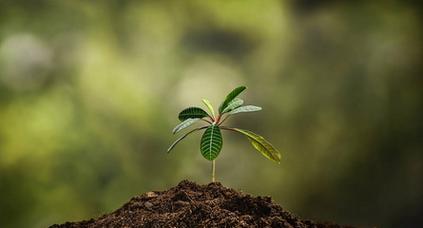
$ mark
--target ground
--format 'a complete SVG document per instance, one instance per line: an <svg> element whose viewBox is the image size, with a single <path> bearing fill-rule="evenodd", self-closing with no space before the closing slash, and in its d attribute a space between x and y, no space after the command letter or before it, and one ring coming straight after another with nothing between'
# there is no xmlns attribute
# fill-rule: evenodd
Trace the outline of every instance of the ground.
<svg viewBox="0 0 423 228"><path fill-rule="evenodd" d="M310 220L302 219L286 211L280 206L271 201L271 197L255 197L223 186L219 183L211 183L207 185L199 185L190 181L184 180L174 187L166 191L158 192L148 192L138 196L134 197L120 208L110 214L106 214L95 219L77 222L69 222L59 225L54 225L50 228L69 228L84 227L88 228L101 227L175 227L181 228L188 227L300 227L349 227L339 225L332 223L321 223Z"/></svg>

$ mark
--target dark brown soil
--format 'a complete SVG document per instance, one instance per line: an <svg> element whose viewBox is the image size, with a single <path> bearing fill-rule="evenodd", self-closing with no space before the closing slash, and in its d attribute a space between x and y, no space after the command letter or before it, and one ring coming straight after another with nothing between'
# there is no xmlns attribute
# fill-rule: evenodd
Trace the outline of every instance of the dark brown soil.
<svg viewBox="0 0 423 228"><path fill-rule="evenodd" d="M113 213L106 214L96 219L78 222L69 222L59 225L53 225L52 228L101 227L174 227L182 228L187 227L300 227L347 227L329 223L319 223L309 220L302 219L282 209L282 207L272 202L271 197L255 197L224 187L219 183L211 183L207 185L200 185L184 180L175 187L163 192L149 192L133 198L127 203Z"/></svg>

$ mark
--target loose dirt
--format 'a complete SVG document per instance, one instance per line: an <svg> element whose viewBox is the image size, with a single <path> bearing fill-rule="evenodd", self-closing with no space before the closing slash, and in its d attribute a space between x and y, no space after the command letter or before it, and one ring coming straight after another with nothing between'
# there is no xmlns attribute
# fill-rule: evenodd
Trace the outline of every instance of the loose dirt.
<svg viewBox="0 0 423 228"><path fill-rule="evenodd" d="M77 222L67 222L63 224L50 226L53 228L80 228L109 227L151 227L158 228L175 227L179 228L192 227L296 227L300 228L305 227L314 227L318 228L329 227L334 228L351 226L343 226L331 223L321 223L310 220L302 219L292 214L273 202L270 197L256 197L228 188L224 187L219 183L211 183L207 185L199 185L189 181L184 180L174 187L166 191L147 192L139 196L134 197L120 208L110 214L106 214L95 219Z"/></svg>

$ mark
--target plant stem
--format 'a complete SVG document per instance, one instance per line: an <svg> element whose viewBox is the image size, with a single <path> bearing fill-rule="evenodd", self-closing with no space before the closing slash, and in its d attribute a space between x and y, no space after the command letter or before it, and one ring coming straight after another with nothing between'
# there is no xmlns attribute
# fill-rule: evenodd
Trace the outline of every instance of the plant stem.
<svg viewBox="0 0 423 228"><path fill-rule="evenodd" d="M220 120L219 126L225 122L226 120L226 118L227 120L230 115L229 115L225 116L225 117L221 122Z"/></svg>
<svg viewBox="0 0 423 228"><path fill-rule="evenodd" d="M218 115L215 119L214 123L219 124L219 122L221 118L221 116L223 115L219 114Z"/></svg>
<svg viewBox="0 0 423 228"><path fill-rule="evenodd" d="M201 119L201 120L206 122L210 124L211 124L213 123L205 119Z"/></svg>
<svg viewBox="0 0 423 228"><path fill-rule="evenodd" d="M234 128L232 128L224 126L220 126L221 129L228 130L232 131L237 132Z"/></svg>
<svg viewBox="0 0 423 228"><path fill-rule="evenodd" d="M212 182L215 182L215 160L212 160Z"/></svg>

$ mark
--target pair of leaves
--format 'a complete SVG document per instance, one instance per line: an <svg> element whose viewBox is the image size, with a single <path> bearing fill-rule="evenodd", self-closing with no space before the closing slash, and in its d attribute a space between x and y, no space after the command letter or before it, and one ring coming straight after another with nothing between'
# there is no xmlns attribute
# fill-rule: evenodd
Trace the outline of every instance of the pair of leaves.
<svg viewBox="0 0 423 228"><path fill-rule="evenodd" d="M251 112L258 111L262 110L262 108L257 106L251 105L242 106L244 102L242 99L237 98L238 95L246 89L246 87L245 86L241 86L236 88L228 94L225 100L221 105L219 108L219 111L222 115L223 113L227 113L230 115L238 113L247 112Z"/></svg>
<svg viewBox="0 0 423 228"><path fill-rule="evenodd" d="M224 111L228 106L239 94L243 92L246 88L245 86L241 86L236 88L227 95L224 101L220 106L219 109L219 113L224 113Z"/></svg>
<svg viewBox="0 0 423 228"><path fill-rule="evenodd" d="M244 102L242 99L238 98L234 98L227 106L222 112L222 113L226 113L235 109L241 106Z"/></svg>
<svg viewBox="0 0 423 228"><path fill-rule="evenodd" d="M244 102L242 99L237 98L238 95L246 89L246 87L244 86L240 86L231 91L226 97L224 101L220 106L219 108L219 112L220 114L228 112L237 108L241 106ZM189 118L201 118L209 116L207 112L202 109L198 107L190 107L185 109L180 113L178 117L181 121L185 120ZM205 105L206 105L213 117L214 118L215 117L215 113L213 108L211 104L206 98L202 100Z"/></svg>

